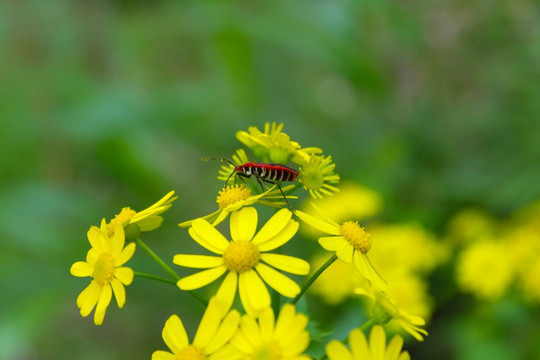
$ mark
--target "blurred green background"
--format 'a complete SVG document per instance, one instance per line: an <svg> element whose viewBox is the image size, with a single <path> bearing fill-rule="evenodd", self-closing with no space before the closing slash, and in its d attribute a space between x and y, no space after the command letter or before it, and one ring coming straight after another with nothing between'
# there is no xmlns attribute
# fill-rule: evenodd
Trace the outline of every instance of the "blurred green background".
<svg viewBox="0 0 540 360"><path fill-rule="evenodd" d="M164 320L174 311L194 320L193 331L203 309L191 297L163 284L138 279L128 288L127 305L121 312L112 303L102 327L96 327L90 318L81 318L74 300L88 282L68 275L71 263L83 259L89 247L85 232L104 217L110 219L125 205L140 211L173 189L180 197L165 217L163 228L144 237L161 254L174 253L189 238L175 224L209 212L215 207L215 194L222 184L215 179L218 165L199 161L203 156L229 156L241 145L235 138L236 131L274 121L285 123L284 131L303 146L318 146L334 158L337 172L345 179L353 179L381 193L385 204L381 218L390 221L415 220L436 234L442 234L449 218L460 209L473 206L501 218L540 196L540 13L534 0L504 1L318 1L226 2L214 1L5 1L0 4L0 288L0 359L149 359L153 350L165 348L160 335ZM477 305L472 298L446 290L444 269L432 279L432 286L447 297L437 305L426 342L406 344L414 359L473 359L536 358L529 348L513 354L497 350L517 346L524 322L535 324L540 317L539 308L517 306L513 301ZM139 266L159 274L159 269L140 253L132 260ZM498 317L485 321L495 308Z"/></svg>

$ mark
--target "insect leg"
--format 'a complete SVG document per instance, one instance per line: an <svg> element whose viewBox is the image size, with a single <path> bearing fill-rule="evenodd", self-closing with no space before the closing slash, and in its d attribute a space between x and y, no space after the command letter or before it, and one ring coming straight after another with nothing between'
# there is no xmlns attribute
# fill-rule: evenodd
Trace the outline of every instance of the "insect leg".
<svg viewBox="0 0 540 360"><path fill-rule="evenodd" d="M294 213L294 209L291 206L283 191L282 190L281 186L276 182L275 182L268 180L263 180L266 182L277 186L281 193L288 206L290 210Z"/></svg>

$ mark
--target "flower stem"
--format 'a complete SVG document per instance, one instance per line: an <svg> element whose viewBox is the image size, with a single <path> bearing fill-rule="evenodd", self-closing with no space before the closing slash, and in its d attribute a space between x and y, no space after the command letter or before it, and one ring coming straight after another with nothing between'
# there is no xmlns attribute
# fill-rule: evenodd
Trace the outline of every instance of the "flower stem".
<svg viewBox="0 0 540 360"><path fill-rule="evenodd" d="M297 304L296 303L303 295L312 284L337 258L336 254L335 254L324 263L308 280L303 286L301 289L300 293L289 303L293 304Z"/></svg>
<svg viewBox="0 0 540 360"><path fill-rule="evenodd" d="M151 279L171 284L176 286L177 283L180 278L166 263L145 244L139 237L135 239L136 244L140 247L155 261L170 275L172 276L174 280L168 279L161 277L143 273L137 272L135 273L137 276ZM206 307L209 302L200 295L194 291L186 291L194 297Z"/></svg>
<svg viewBox="0 0 540 360"><path fill-rule="evenodd" d="M169 284L176 285L176 283L174 280L158 276L150 274L134 271L134 275L141 278L145 278L154 280Z"/></svg>
<svg viewBox="0 0 540 360"><path fill-rule="evenodd" d="M136 244L140 247L155 261L170 275L172 276L175 281L175 285L180 278L166 263L147 246L140 238L136 238L135 240Z"/></svg>

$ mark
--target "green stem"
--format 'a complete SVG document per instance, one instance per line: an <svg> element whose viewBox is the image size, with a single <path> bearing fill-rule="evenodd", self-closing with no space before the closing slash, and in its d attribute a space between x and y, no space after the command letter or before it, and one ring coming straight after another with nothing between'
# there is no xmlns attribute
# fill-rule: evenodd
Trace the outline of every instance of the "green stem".
<svg viewBox="0 0 540 360"><path fill-rule="evenodd" d="M139 238L136 239L135 240L136 244L140 247L157 263L170 275L171 275L176 282L181 278L158 256Z"/></svg>
<svg viewBox="0 0 540 360"><path fill-rule="evenodd" d="M175 285L175 287L180 277L156 254L139 238L135 239L136 244L140 247L155 261L170 275L172 276L174 280L164 278L148 274L136 272L136 276L143 277L159 281ZM206 307L209 302L200 295L194 291L186 291L194 297Z"/></svg>
<svg viewBox="0 0 540 360"><path fill-rule="evenodd" d="M336 254L335 254L324 263L308 280L303 286L301 289L300 293L289 303L293 304L297 304L296 303L303 295L316 279L334 262L337 258Z"/></svg>
<svg viewBox="0 0 540 360"><path fill-rule="evenodd" d="M134 275L141 278L145 278L154 280L169 284L176 285L176 281L166 278L150 274L134 271Z"/></svg>

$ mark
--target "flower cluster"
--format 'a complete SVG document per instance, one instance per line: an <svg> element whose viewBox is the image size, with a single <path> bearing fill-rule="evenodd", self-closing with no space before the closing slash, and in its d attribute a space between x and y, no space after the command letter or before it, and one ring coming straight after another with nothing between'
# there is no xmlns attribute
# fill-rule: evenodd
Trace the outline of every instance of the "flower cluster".
<svg viewBox="0 0 540 360"><path fill-rule="evenodd" d="M236 138L254 153L250 162L244 149L240 149L219 170L218 179L226 182L225 187L216 195L217 211L179 223L184 236L202 247L203 253L177 253L167 259L179 267L170 267L140 239L143 232L157 229L163 222L162 215L176 199L172 191L145 210L138 212L126 207L108 223L104 218L99 228L93 225L87 233L91 247L85 261L75 262L71 268L72 276L93 278L76 300L82 316L88 316L95 307L94 322L98 325L102 324L113 293L119 307L123 307L126 301L126 286L131 284L134 276L165 282L192 295L206 307L192 342L179 315L171 315L166 321L161 335L168 349L155 351L151 356L153 360L191 359L196 360L233 360L237 359L308 360L314 357L310 352L309 316L298 312L296 305L318 278L322 280L340 265L341 279L328 281L326 292L332 292L335 303L347 293L359 294L372 299L371 312L366 314L366 322L350 332L349 339L350 349L343 343L333 339L327 343L325 356L332 360L343 359L409 359L408 352L402 352L403 338L397 334L387 346L385 329L381 326L392 320L419 341L428 333L421 327L426 323L421 317L411 315L400 307L391 295L389 282L380 271L391 274L393 268L378 263L374 266L367 254L379 244L379 235L372 235L359 221L378 212L381 202L378 195L366 189L348 185L342 196L335 196L340 205L329 211L339 222L324 214L326 206L320 204L338 192L339 177L331 158L315 147L303 148L283 132L283 124L265 124L264 132L255 127L237 133ZM166 277L135 271L125 265L133 257L136 246L158 263L170 277ZM420 256L409 260L413 269L432 268L438 263L430 256L438 250L418 244ZM311 263L310 242L301 243L302 237L317 237L320 249L331 253L330 257ZM289 200L295 200L303 189L319 203L304 211L294 210ZM363 331L373 325L368 342ZM288 167L290 161L298 167L298 171ZM348 218L347 208L352 209L353 218ZM285 180L296 183L283 186Z"/></svg>

